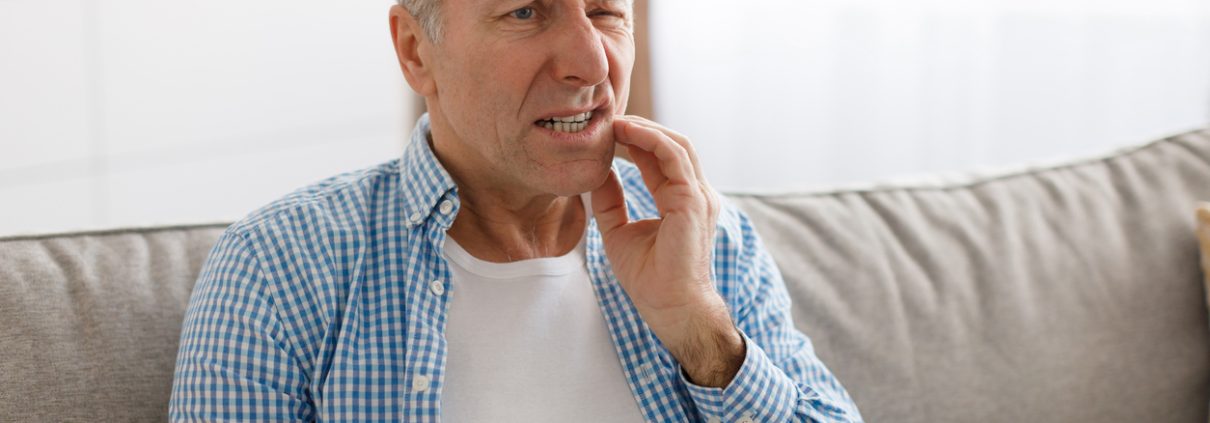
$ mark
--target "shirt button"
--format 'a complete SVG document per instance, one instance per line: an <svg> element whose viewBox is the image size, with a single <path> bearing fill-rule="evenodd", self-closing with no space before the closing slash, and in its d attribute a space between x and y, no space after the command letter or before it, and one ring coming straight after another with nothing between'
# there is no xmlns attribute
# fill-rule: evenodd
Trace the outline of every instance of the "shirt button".
<svg viewBox="0 0 1210 423"><path fill-rule="evenodd" d="M652 364L648 363L643 365L639 368L639 372L641 377L641 383L647 384L655 382L657 377Z"/></svg>
<svg viewBox="0 0 1210 423"><path fill-rule="evenodd" d="M417 375L413 378L412 387L413 392L426 392L429 390L431 383L431 378L425 375Z"/></svg>
<svg viewBox="0 0 1210 423"><path fill-rule="evenodd" d="M742 418L737 422L740 423L754 423L754 421L751 415L752 414L746 414L742 416Z"/></svg>
<svg viewBox="0 0 1210 423"><path fill-rule="evenodd" d="M441 202L439 206L439 211L443 214L449 214L453 209L453 204L450 200L446 200Z"/></svg>
<svg viewBox="0 0 1210 423"><path fill-rule="evenodd" d="M445 289L443 281L439 280L435 280L431 282L430 287L431 292L439 297L445 293Z"/></svg>
<svg viewBox="0 0 1210 423"><path fill-rule="evenodd" d="M422 219L422 215L421 214L417 212L418 213L413 213L409 218L409 222L413 224L418 224L420 223Z"/></svg>

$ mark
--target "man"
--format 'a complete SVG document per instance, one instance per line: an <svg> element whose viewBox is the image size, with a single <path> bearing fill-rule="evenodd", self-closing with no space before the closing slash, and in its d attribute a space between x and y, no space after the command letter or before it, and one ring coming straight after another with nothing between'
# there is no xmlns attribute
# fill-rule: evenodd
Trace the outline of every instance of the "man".
<svg viewBox="0 0 1210 423"><path fill-rule="evenodd" d="M170 410L173 420L480 421L860 421L860 415L846 392L815 355L808 339L792 327L785 285L746 217L723 203L707 183L688 139L651 121L624 115L634 54L632 7L627 0L404 0L390 12L391 29L401 68L410 86L425 97L429 114L421 119L401 160L337 177L292 194L236 223L220 238L200 276L185 319ZM613 160L615 145L625 146L635 164Z"/></svg>

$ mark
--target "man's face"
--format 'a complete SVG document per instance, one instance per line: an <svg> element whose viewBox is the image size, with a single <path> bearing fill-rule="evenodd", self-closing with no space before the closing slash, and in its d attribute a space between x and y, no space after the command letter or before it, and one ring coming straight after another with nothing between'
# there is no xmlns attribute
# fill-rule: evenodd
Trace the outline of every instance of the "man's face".
<svg viewBox="0 0 1210 423"><path fill-rule="evenodd" d="M428 98L434 133L449 138L438 141L438 153L455 171L491 177L494 182L535 194L574 195L597 188L607 175L614 151L612 116L625 110L634 55L631 3L623 0L445 0L441 6L443 34L429 56L436 92Z"/></svg>

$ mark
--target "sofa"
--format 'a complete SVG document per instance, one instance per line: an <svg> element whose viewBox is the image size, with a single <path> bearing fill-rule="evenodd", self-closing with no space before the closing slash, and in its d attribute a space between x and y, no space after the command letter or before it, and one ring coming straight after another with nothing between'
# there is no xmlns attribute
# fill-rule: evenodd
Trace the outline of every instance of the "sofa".
<svg viewBox="0 0 1210 423"><path fill-rule="evenodd" d="M794 301L794 323L812 338L817 352L847 388L870 422L1206 422L1210 411L1210 328L1192 212L1197 201L1210 199L1210 129L1177 135L1096 158L921 182L888 184L825 192L727 195L751 216L778 264ZM182 316L197 274L224 223L0 238L0 421L165 421Z"/></svg>

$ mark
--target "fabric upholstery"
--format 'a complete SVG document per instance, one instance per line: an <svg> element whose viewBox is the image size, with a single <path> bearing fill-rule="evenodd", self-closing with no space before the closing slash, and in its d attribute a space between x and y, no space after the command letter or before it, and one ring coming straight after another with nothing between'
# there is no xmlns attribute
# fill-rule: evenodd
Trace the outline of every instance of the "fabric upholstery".
<svg viewBox="0 0 1210 423"><path fill-rule="evenodd" d="M1210 130L1167 139L1100 159L942 185L899 186L824 193L729 196L749 213L781 268L795 302L795 324L812 337L818 353L846 386L870 422L1075 422L1206 422L1210 387L1210 330L1194 229L1188 213L1197 199L1210 199ZM0 239L0 421L164 421L182 315L200 265L224 226L200 226Z"/></svg>
<svg viewBox="0 0 1210 423"><path fill-rule="evenodd" d="M1210 394L1210 332L1190 212L1198 199L1210 198L1210 130L1166 139L1105 158L951 185L882 188L819 194L734 197L752 216L784 275L795 302L795 324L813 339L820 357L848 389L863 414L870 422L1205 422Z"/></svg>
<svg viewBox="0 0 1210 423"><path fill-rule="evenodd" d="M136 422L165 421L178 340L185 307L201 263L225 226L211 225L5 239L0 241L0 384L0 422Z"/></svg>

